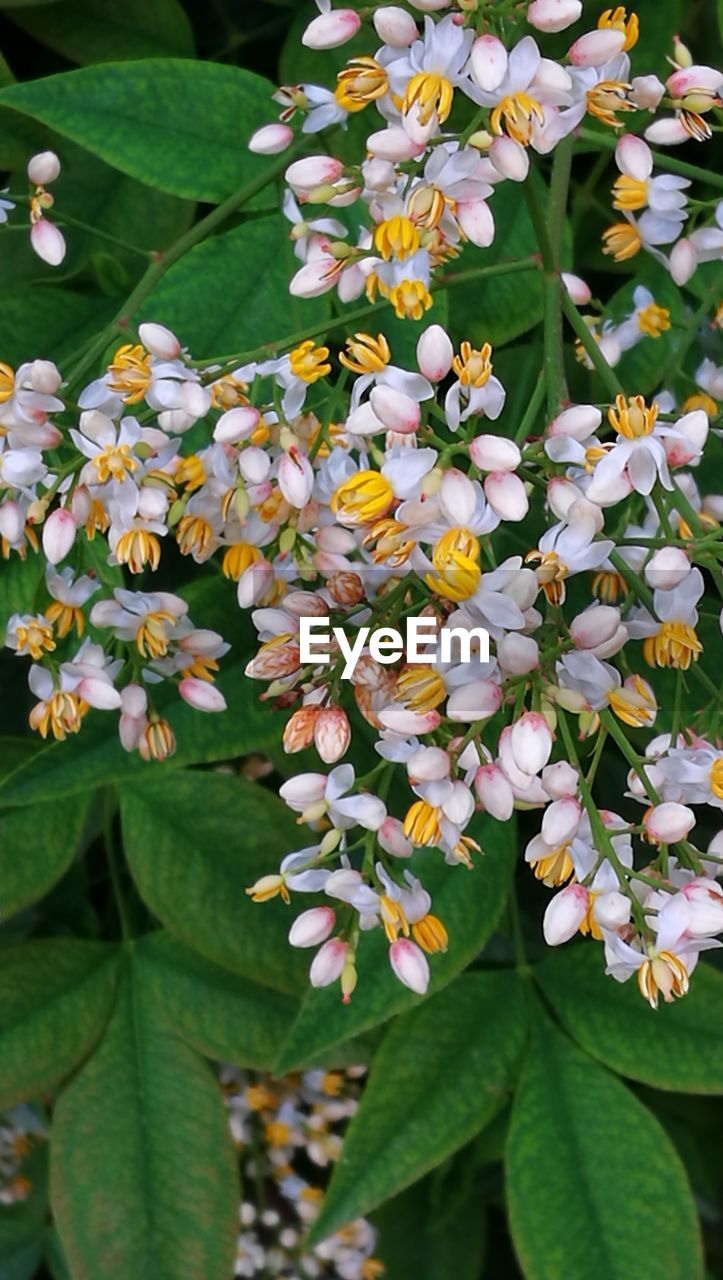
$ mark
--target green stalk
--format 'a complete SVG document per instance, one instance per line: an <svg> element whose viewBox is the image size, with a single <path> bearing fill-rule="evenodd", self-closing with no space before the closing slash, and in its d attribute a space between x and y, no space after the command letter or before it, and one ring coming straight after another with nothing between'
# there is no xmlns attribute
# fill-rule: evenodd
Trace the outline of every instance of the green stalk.
<svg viewBox="0 0 723 1280"><path fill-rule="evenodd" d="M654 167L697 181L706 183L723 191L723 175L679 160L675 156L664 153L654 152ZM593 143L597 148L602 147L614 152L618 138L589 129L583 128L578 132L583 141Z"/></svg>

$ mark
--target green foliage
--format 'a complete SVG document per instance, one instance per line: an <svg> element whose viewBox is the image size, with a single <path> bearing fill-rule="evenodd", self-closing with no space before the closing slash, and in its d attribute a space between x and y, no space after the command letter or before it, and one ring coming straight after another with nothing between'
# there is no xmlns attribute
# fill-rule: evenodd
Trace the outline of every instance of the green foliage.
<svg viewBox="0 0 723 1280"><path fill-rule="evenodd" d="M84 1280L150 1280L150 1276L181 1280L228 1280L234 1254L239 1195L234 1154L220 1091L206 1064L151 1015L142 977L132 957L122 979L116 1008L100 1045L61 1097L54 1116L55 1154L51 1174L51 1197L60 1235L74 1277Z"/></svg>
<svg viewBox="0 0 723 1280"><path fill-rule="evenodd" d="M375 1223L380 1233L379 1251L384 1260L386 1280L448 1280L452 1266L456 1280L479 1280L486 1242L486 1223L478 1195L474 1189L449 1188L443 1179L430 1177L390 1200L375 1216Z"/></svg>
<svg viewBox="0 0 723 1280"><path fill-rule="evenodd" d="M72 62L86 64L169 55L182 57L193 54L193 36L189 21L178 0L127 0L123 6L109 6L101 0L65 0L60 4L24 4L11 17L23 30Z"/></svg>
<svg viewBox="0 0 723 1280"><path fill-rule="evenodd" d="M686 1174L669 1139L651 1113L613 1076L578 1051L550 1022L540 1016L535 1026L528 1057L513 1108L506 1158L510 1221L514 1242L527 1280L558 1280L562 1276L584 1276L591 1280L623 1280L654 1257L657 1280L697 1280L704 1275L697 1217Z"/></svg>
<svg viewBox="0 0 723 1280"><path fill-rule="evenodd" d="M3 915L6 919L42 897L65 872L78 851L88 810L89 797L86 793L52 802L39 803L29 808L18 808L0 814L0 881L3 887Z"/></svg>

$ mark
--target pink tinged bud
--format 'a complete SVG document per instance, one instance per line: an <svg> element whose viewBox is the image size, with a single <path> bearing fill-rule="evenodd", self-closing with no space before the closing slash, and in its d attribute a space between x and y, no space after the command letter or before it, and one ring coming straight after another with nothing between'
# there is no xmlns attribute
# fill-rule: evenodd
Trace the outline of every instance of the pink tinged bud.
<svg viewBox="0 0 723 1280"><path fill-rule="evenodd" d="M496 137L488 150L488 157L497 172L504 178L517 182L523 182L527 178L530 163L527 150L511 138L504 136Z"/></svg>
<svg viewBox="0 0 723 1280"><path fill-rule="evenodd" d="M418 29L413 17L403 9L396 6L391 6L378 9L374 15L373 24L377 34L382 41L393 48L406 48L418 37Z"/></svg>
<svg viewBox="0 0 723 1280"><path fill-rule="evenodd" d="M335 48L346 43L354 36L361 26L361 19L358 13L351 9L340 9L322 13L311 21L302 35L301 40L305 47L315 50L326 50Z"/></svg>
<svg viewBox="0 0 723 1280"><path fill-rule="evenodd" d="M52 361L38 359L32 362L29 376L31 385L33 390L43 394L54 395L60 387L62 382L62 377L57 367Z"/></svg>
<svg viewBox="0 0 723 1280"><path fill-rule="evenodd" d="M292 163L284 174L287 184L299 192L310 192L322 185L335 183L342 175L344 166L341 161L333 157L322 155L316 155L303 158Z"/></svg>
<svg viewBox="0 0 723 1280"><path fill-rule="evenodd" d="M492 472L501 472L514 471L520 464L522 460L519 447L512 441L504 437L490 434L484 434L478 436L470 442L469 450L472 461L480 470Z"/></svg>
<svg viewBox="0 0 723 1280"><path fill-rule="evenodd" d="M496 713L502 703L502 692L499 686L488 680L480 679L459 687L450 694L447 704L447 715L450 720L466 723L471 723L479 719L487 719Z"/></svg>
<svg viewBox="0 0 723 1280"><path fill-rule="evenodd" d="M449 777L450 769L450 758L448 752L438 747L420 747L412 755L407 762L407 772L411 784L416 785L424 782L441 781Z"/></svg>
<svg viewBox="0 0 723 1280"><path fill-rule="evenodd" d="M611 606L601 605L592 605L574 618L570 626L570 634L576 648L586 650L594 649L598 645L603 644L615 636L620 626L621 618L619 610Z"/></svg>
<svg viewBox="0 0 723 1280"><path fill-rule="evenodd" d="M568 436L579 441L583 441L589 436L602 424L602 411L592 405L575 405L556 416L548 426L547 433L549 437Z"/></svg>
<svg viewBox="0 0 723 1280"><path fill-rule="evenodd" d="M320 906L304 911L294 922L289 933L289 942L293 947L304 948L321 944L329 937L334 928L336 916L334 909L327 906Z"/></svg>
<svg viewBox="0 0 723 1280"><path fill-rule="evenodd" d="M441 381L450 372L454 355L454 349L451 340L443 327L438 324L431 324L419 337L416 349L417 362L420 372L428 379L433 382Z"/></svg>
<svg viewBox="0 0 723 1280"><path fill-rule="evenodd" d="M686 932L696 937L709 936L723 931L723 890L715 881L706 877L699 877L689 882L682 890L689 906L689 919Z"/></svg>
<svg viewBox="0 0 723 1280"><path fill-rule="evenodd" d="M497 660L500 667L506 674L515 675L522 675L527 674L539 666L539 647L536 640L532 637L515 632L511 632L506 634L497 646Z"/></svg>
<svg viewBox="0 0 723 1280"><path fill-rule="evenodd" d="M50 564L55 565L61 562L69 553L74 543L77 530L76 522L70 511L64 508L58 508L50 514L43 525L42 542L44 554Z"/></svg>
<svg viewBox="0 0 723 1280"><path fill-rule="evenodd" d="M604 929L616 930L627 924L630 918L631 908L630 899L616 890L596 896L593 901L592 912L597 923Z"/></svg>
<svg viewBox="0 0 723 1280"><path fill-rule="evenodd" d="M287 125L279 123L273 123L262 127L255 131L248 143L248 149L255 154L272 155L283 152L290 144L293 139L293 130Z"/></svg>
<svg viewBox="0 0 723 1280"><path fill-rule="evenodd" d="M418 713L409 710L397 703L393 703L378 712L378 718L384 727L405 736L417 735L433 732L438 728L441 721L441 715L435 709L425 713Z"/></svg>
<svg viewBox="0 0 723 1280"><path fill-rule="evenodd" d="M495 230L494 218L485 200L480 199L473 201L459 201L456 210L456 217L459 225L464 234L475 246L483 248L489 247L494 240Z"/></svg>
<svg viewBox="0 0 723 1280"><path fill-rule="evenodd" d="M581 0L533 0L527 11L527 22L541 32L552 33L561 31L578 21L582 13L582 5Z"/></svg>
<svg viewBox="0 0 723 1280"><path fill-rule="evenodd" d="M329 525L321 527L317 536L317 545L326 552L346 555L356 550L356 539L351 531L335 525Z"/></svg>
<svg viewBox="0 0 723 1280"><path fill-rule="evenodd" d="M553 741L552 733L544 717L537 712L526 712L511 726L510 743L513 758L519 770L529 775L535 775L548 763Z"/></svg>
<svg viewBox="0 0 723 1280"><path fill-rule="evenodd" d="M163 360L173 360L179 357L181 353L181 343L173 332L163 325L149 322L139 325L139 336L142 344L150 353Z"/></svg>
<svg viewBox="0 0 723 1280"><path fill-rule="evenodd" d="M656 843L674 843L685 839L695 824L695 816L692 810L686 806L675 802L665 802L650 809L646 814L643 820L649 838Z"/></svg>
<svg viewBox="0 0 723 1280"><path fill-rule="evenodd" d="M312 298L320 296L330 291L334 286L339 276L342 264L330 255L326 254L307 263L296 272L289 283L289 291L293 297Z"/></svg>
<svg viewBox="0 0 723 1280"><path fill-rule="evenodd" d="M421 419L421 410L418 402L406 394L389 386L381 385L373 388L370 394L371 405L376 416L387 429L402 434L412 434L418 429Z"/></svg>
<svg viewBox="0 0 723 1280"><path fill-rule="evenodd" d="M443 514L453 523L464 525L468 524L473 518L476 507L477 493L471 480L462 472L455 468L451 468L444 473L439 491L438 498Z"/></svg>
<svg viewBox="0 0 723 1280"><path fill-rule="evenodd" d="M669 261L671 275L675 283L679 286L683 286L690 280L696 269L698 264L697 254L693 244L688 238L682 237L673 247Z"/></svg>
<svg viewBox="0 0 723 1280"><path fill-rule="evenodd" d="M314 743L321 759L328 764L334 763L344 756L349 746L351 734L349 721L345 711L339 707L329 707L321 710L315 722L314 735Z"/></svg>
<svg viewBox="0 0 723 1280"><path fill-rule="evenodd" d="M711 67L698 65L694 65L676 71L668 77L667 87L672 97L681 98L688 94L697 90L702 90L715 95L723 86L723 73Z"/></svg>
<svg viewBox="0 0 723 1280"><path fill-rule="evenodd" d="M326 987L339 979L345 966L349 949L348 943L337 938L325 941L315 956L311 966L309 974L311 985L315 987Z"/></svg>
<svg viewBox="0 0 723 1280"><path fill-rule="evenodd" d="M574 274L566 272L562 272L562 280L568 294L572 300L576 305L581 306L587 305L590 302L592 295L591 289L582 278Z"/></svg>
<svg viewBox="0 0 723 1280"><path fill-rule="evenodd" d="M678 586L689 574L691 567L691 562L687 554L682 548L670 547L663 547L655 552L645 567L644 574L647 583L655 589L670 590Z"/></svg>
<svg viewBox="0 0 723 1280"><path fill-rule="evenodd" d="M488 92L494 92L503 81L507 70L508 58L504 44L497 37L490 35L482 35L474 41L470 54L470 69L472 78L481 89Z"/></svg>
<svg viewBox="0 0 723 1280"><path fill-rule="evenodd" d="M188 677L180 682L179 692L184 701L197 710L211 713L225 711L227 703L224 697L216 687L206 681L192 677Z"/></svg>
<svg viewBox="0 0 723 1280"><path fill-rule="evenodd" d="M643 182L649 178L653 170L653 157L650 149L643 139L631 134L625 134L619 139L615 151L615 157L616 163L621 172L628 175L638 181Z"/></svg>
<svg viewBox="0 0 723 1280"><path fill-rule="evenodd" d="M389 958L392 969L397 979L414 992L420 995L426 994L430 979L429 967L425 954L415 943L406 938L401 938L392 944L389 950Z"/></svg>
<svg viewBox="0 0 723 1280"><path fill-rule="evenodd" d="M688 141L690 136L680 119L676 117L666 117L655 121L645 129L644 134L646 140L655 145L680 145Z"/></svg>
<svg viewBox="0 0 723 1280"><path fill-rule="evenodd" d="M542 786L552 800L573 796L577 793L579 781L578 771L566 761L560 761L548 766L543 769L541 777Z"/></svg>
<svg viewBox="0 0 723 1280"><path fill-rule="evenodd" d="M311 497L314 481L313 467L306 456L295 449L292 453L284 454L279 463L278 472L279 487L286 501L292 506L298 509L303 508Z"/></svg>
<svg viewBox="0 0 723 1280"><path fill-rule="evenodd" d="M628 94L629 99L638 109L654 111L658 106L665 92L665 87L655 74L633 77L632 87Z"/></svg>
<svg viewBox="0 0 723 1280"><path fill-rule="evenodd" d="M451 0L409 0L412 7L426 13L429 13L442 10L449 7Z"/></svg>
<svg viewBox="0 0 723 1280"><path fill-rule="evenodd" d="M225 444L238 443L248 438L255 431L261 420L261 416L258 410L249 406L243 406L226 411L219 419L214 429L213 437L216 442Z"/></svg>
<svg viewBox="0 0 723 1280"><path fill-rule="evenodd" d="M502 520L517 522L525 518L529 509L529 502L524 484L519 477L510 472L504 473L495 472L486 476L483 484L484 492L491 507Z"/></svg>
<svg viewBox="0 0 723 1280"><path fill-rule="evenodd" d="M36 185L48 185L57 179L61 170L61 165L58 157L53 151L45 151L32 157L28 163L27 170L27 175L30 182Z"/></svg>
<svg viewBox="0 0 723 1280"><path fill-rule="evenodd" d="M403 825L400 820L392 817L386 817L377 831L377 839L381 848L391 856L405 858L412 856L414 845L404 834Z"/></svg>
<svg viewBox="0 0 723 1280"><path fill-rule="evenodd" d="M59 266L65 257L66 249L65 239L59 229L45 218L42 218L31 227L30 234L31 245L36 255L51 266Z"/></svg>
<svg viewBox="0 0 723 1280"><path fill-rule="evenodd" d="M546 943L550 946L560 945L568 941L575 935L584 919L588 909L589 897L588 891L583 885L574 883L567 886L553 897L548 905L543 918L543 932Z"/></svg>
<svg viewBox="0 0 723 1280"><path fill-rule="evenodd" d="M237 595L238 604L242 608L248 608L259 601L271 587L274 581L274 572L273 567L266 559L255 562L245 570L238 582Z"/></svg>
<svg viewBox="0 0 723 1280"><path fill-rule="evenodd" d="M0 535L12 545L20 541L24 533L25 521L22 510L18 503L9 500L0 505Z"/></svg>
<svg viewBox="0 0 723 1280"><path fill-rule="evenodd" d="M81 678L75 689L76 695L92 707L101 710L112 710L121 707L121 694L111 683L104 679L92 677Z"/></svg>
<svg viewBox="0 0 723 1280"><path fill-rule="evenodd" d="M514 804L514 796L510 784L499 766L494 764L480 766L475 775L474 782L475 790L483 810L499 821L507 821L512 815Z"/></svg>
<svg viewBox="0 0 723 1280"><path fill-rule="evenodd" d="M567 843L574 835L579 825L581 813L581 806L576 797L566 797L553 801L547 808L543 816L541 831L542 837L547 844L555 847Z"/></svg>
<svg viewBox="0 0 723 1280"><path fill-rule="evenodd" d="M622 51L626 38L625 33L612 28L595 30L587 33L574 42L568 51L568 57L572 64L579 68L585 68L602 65Z"/></svg>
<svg viewBox="0 0 723 1280"><path fill-rule="evenodd" d="M135 719L145 716L147 709L147 696L143 687L132 682L121 691L121 702L123 714Z"/></svg>
<svg viewBox="0 0 723 1280"><path fill-rule="evenodd" d="M401 126L391 126L385 129L375 132L368 137L366 144L367 150L371 155L394 163L408 161L420 155L425 149L424 143L415 142Z"/></svg>

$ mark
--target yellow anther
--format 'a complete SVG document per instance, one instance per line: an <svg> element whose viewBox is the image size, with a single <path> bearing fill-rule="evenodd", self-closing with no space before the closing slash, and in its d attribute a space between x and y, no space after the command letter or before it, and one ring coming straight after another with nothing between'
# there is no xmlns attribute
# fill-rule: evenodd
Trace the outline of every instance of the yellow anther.
<svg viewBox="0 0 723 1280"><path fill-rule="evenodd" d="M625 221L612 225L603 232L603 253L614 257L615 261L622 261L632 258L640 251L642 244L642 239L636 226L631 223Z"/></svg>
<svg viewBox="0 0 723 1280"><path fill-rule="evenodd" d="M697 661L703 649L694 627L679 621L667 621L662 624L657 634L645 638L643 645L644 657L649 666L668 667L685 670L689 669L692 662Z"/></svg>
<svg viewBox="0 0 723 1280"><path fill-rule="evenodd" d="M659 410L657 402L652 402L649 408L641 395L626 398L622 395L617 395L614 408L610 407L608 411L608 418L611 425L618 433L628 439L634 439L644 437L653 433Z"/></svg>
<svg viewBox="0 0 723 1280"><path fill-rule="evenodd" d="M349 112L357 112L365 108L368 104L384 95L388 88L388 77L386 71L372 56L360 56L349 61L346 67L338 73L335 97L339 105Z"/></svg>
<svg viewBox="0 0 723 1280"><path fill-rule="evenodd" d="M441 836L441 830L439 820L439 810L424 800L420 799L413 803L408 811L404 820L404 833L416 846L421 847L433 846L439 843Z"/></svg>
<svg viewBox="0 0 723 1280"><path fill-rule="evenodd" d="M620 210L635 211L644 208L648 200L648 185L647 180L641 180L622 174L615 181L612 188L613 200L613 207Z"/></svg>
<svg viewBox="0 0 723 1280"><path fill-rule="evenodd" d="M155 535L144 530L135 529L125 532L118 540L114 553L118 563L127 565L132 573L140 573L147 564L155 572L160 562L161 550L159 540Z"/></svg>
<svg viewBox="0 0 723 1280"><path fill-rule="evenodd" d="M376 248L385 260L395 259L403 260L412 255L419 248L420 242L416 227L408 217L400 215L396 215L391 218L380 222L375 229L374 242Z"/></svg>
<svg viewBox="0 0 723 1280"><path fill-rule="evenodd" d="M670 313L668 309L653 302L637 313L638 324L641 331L651 338L658 337L671 328Z"/></svg>
<svg viewBox="0 0 723 1280"><path fill-rule="evenodd" d="M446 694L444 682L436 669L430 666L415 665L401 672L397 679L398 699L413 711L424 713L437 707L444 701Z"/></svg>
<svg viewBox="0 0 723 1280"><path fill-rule="evenodd" d="M428 123L435 112L439 123L444 123L450 113L453 100L453 87L449 80L442 76L432 72L419 72L409 80L403 100L402 109L405 115L416 105L420 124L424 126Z"/></svg>
<svg viewBox="0 0 723 1280"><path fill-rule="evenodd" d="M141 344L124 344L116 352L108 369L109 377L108 385L110 390L121 395L127 404L137 404L143 399L151 381L151 356Z"/></svg>
<svg viewBox="0 0 723 1280"><path fill-rule="evenodd" d="M499 136L504 132L517 143L525 147L529 145L532 139L533 125L535 121L542 126L544 122L544 112L540 102L523 92L505 96L492 111L490 117L490 126L494 134Z"/></svg>
<svg viewBox="0 0 723 1280"><path fill-rule="evenodd" d="M381 332L375 339L372 335L362 332L358 332L346 339L346 351L339 354L339 361L351 371L361 375L365 374L382 372L392 358L387 340Z"/></svg>
<svg viewBox="0 0 723 1280"><path fill-rule="evenodd" d="M480 552L478 538L465 527L453 527L439 538L433 549L432 561L436 574L425 574L425 580L430 589L442 597L459 603L472 596L478 588L481 578L481 571L478 564Z"/></svg>
<svg viewBox="0 0 723 1280"><path fill-rule="evenodd" d="M636 44L639 36L639 20L637 15L634 11L628 16L624 6L618 6L614 9L607 9L600 16L597 23L598 29L615 29L625 35L625 42L622 47L622 51L628 51Z"/></svg>
<svg viewBox="0 0 723 1280"><path fill-rule="evenodd" d="M633 87L627 82L616 80L601 80L586 92L586 105L588 113L609 127L618 129L623 127L623 123L617 119L617 112L629 112L636 109L634 105L627 97L627 92Z"/></svg>
<svg viewBox="0 0 723 1280"><path fill-rule="evenodd" d="M331 365L327 363L329 352L328 347L316 347L312 339L303 342L289 353L290 366L292 374L307 383L312 384L324 377L331 371Z"/></svg>
<svg viewBox="0 0 723 1280"><path fill-rule="evenodd" d="M465 341L461 343L459 355L454 356L452 366L462 386L467 387L482 388L487 382L492 373L493 365L491 360L492 350L491 345L487 342L479 349L473 348L470 342Z"/></svg>
<svg viewBox="0 0 723 1280"><path fill-rule="evenodd" d="M360 524L372 522L387 514L394 501L394 495L390 482L380 473L370 470L364 470L358 472L342 483L333 494L331 500L332 511L340 516L342 522L350 524Z"/></svg>

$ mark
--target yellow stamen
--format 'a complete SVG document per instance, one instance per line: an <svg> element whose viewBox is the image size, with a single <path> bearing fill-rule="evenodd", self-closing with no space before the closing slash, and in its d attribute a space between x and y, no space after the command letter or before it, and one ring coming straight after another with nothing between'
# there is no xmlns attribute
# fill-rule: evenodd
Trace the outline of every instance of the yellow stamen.
<svg viewBox="0 0 723 1280"><path fill-rule="evenodd" d="M602 253L614 257L615 261L622 261L630 259L640 251L642 244L642 239L636 227L629 222L625 221L612 225L604 231L602 236L603 244Z"/></svg>
<svg viewBox="0 0 723 1280"><path fill-rule="evenodd" d="M569 571L568 566L563 563L555 551L545 552L534 550L527 554L525 558L526 562L537 562L538 566L536 571L538 583L542 588L548 601L555 606L564 603L566 596L565 580Z"/></svg>
<svg viewBox="0 0 723 1280"><path fill-rule="evenodd" d="M448 945L448 936L447 931L441 920L429 912L412 926L412 937L425 952L432 954L439 952L446 952Z"/></svg>
<svg viewBox="0 0 723 1280"><path fill-rule="evenodd" d="M382 372L389 362L391 355L387 340L381 332L376 338L364 332L358 332L346 339L346 351L339 354L340 363L353 372L361 375L365 374Z"/></svg>
<svg viewBox="0 0 723 1280"><path fill-rule="evenodd" d="M620 210L636 211L646 207L648 196L648 185L647 180L639 180L624 174L617 178L612 188L613 200L613 207Z"/></svg>
<svg viewBox="0 0 723 1280"><path fill-rule="evenodd" d="M228 374L219 379L210 387L212 407L224 410L239 406L247 405L249 402L246 393L248 389L248 384L236 379L233 374Z"/></svg>
<svg viewBox="0 0 723 1280"><path fill-rule="evenodd" d="M654 954L645 960L638 971L637 978L640 993L647 999L653 1009L657 1009L660 994L666 1003L671 1003L674 997L683 997L689 989L689 976L686 967L681 959L672 952L662 951Z"/></svg>
<svg viewBox="0 0 723 1280"><path fill-rule="evenodd" d="M223 575L236 581L240 579L243 573L253 564L261 560L261 554L258 548L246 542L241 541L231 546L225 551L222 563L222 569Z"/></svg>
<svg viewBox="0 0 723 1280"><path fill-rule="evenodd" d="M625 580L617 571L600 570L594 574L592 582L592 592L594 596L607 604L613 604L627 591Z"/></svg>
<svg viewBox="0 0 723 1280"><path fill-rule="evenodd" d="M64 741L69 732L74 734L80 731L82 719L89 709L89 705L72 693L56 692L46 701L38 703L30 712L29 723L32 729L39 732L43 739L47 738L49 730L57 741Z"/></svg>
<svg viewBox="0 0 723 1280"><path fill-rule="evenodd" d="M633 11L628 17L624 6L618 6L614 9L607 9L600 16L597 23L598 29L616 29L625 35L625 41L621 51L628 51L636 44L639 36L639 22L637 14Z"/></svg>
<svg viewBox="0 0 723 1280"><path fill-rule="evenodd" d="M432 72L419 72L413 76L408 83L402 105L403 114L409 113L414 105L417 104L419 121L422 126L427 124L435 111L439 124L443 123L449 116L453 100L453 87L447 78Z"/></svg>
<svg viewBox="0 0 723 1280"><path fill-rule="evenodd" d="M244 891L255 902L266 902L279 895L287 904L291 901L283 877L278 874L269 874L262 877Z"/></svg>
<svg viewBox="0 0 723 1280"><path fill-rule="evenodd" d="M5 403L11 398L14 392L14 372L11 366L5 363L0 361L0 404Z"/></svg>
<svg viewBox="0 0 723 1280"><path fill-rule="evenodd" d="M536 878L550 888L564 884L573 875L574 867L569 852L569 845L564 844L547 855L530 863Z"/></svg>
<svg viewBox="0 0 723 1280"><path fill-rule="evenodd" d="M398 567L406 562L415 545L414 540L404 537L409 527L392 518L385 518L375 523L363 539L363 546L372 548L371 553L374 563L385 563L392 567Z"/></svg>
<svg viewBox="0 0 723 1280"><path fill-rule="evenodd" d="M586 105L588 113L610 128L619 129L623 127L623 122L617 119L617 112L626 113L635 110L634 104L627 99L627 93L632 87L628 82L613 80L601 80L586 92Z"/></svg>
<svg viewBox="0 0 723 1280"><path fill-rule="evenodd" d="M358 472L340 485L331 497L331 507L333 512L340 515L343 522L350 524L360 524L375 521L387 514L394 501L394 495L390 482L380 473L370 470L364 470Z"/></svg>
<svg viewBox="0 0 723 1280"><path fill-rule="evenodd" d="M709 418L713 418L717 416L718 412L718 404L711 396L704 392L700 392L687 397L681 408L681 413L687 413L701 408Z"/></svg>
<svg viewBox="0 0 723 1280"><path fill-rule="evenodd" d="M432 297L425 283L421 280L413 280L405 279L398 284L388 289L383 289L380 282L379 288L382 295L388 297L394 309L397 318L404 319L420 320L424 314L432 305Z"/></svg>
<svg viewBox="0 0 723 1280"><path fill-rule="evenodd" d="M350 112L358 112L365 108L368 104L384 95L388 88L388 77L386 71L372 56L360 56L350 60L345 68L339 72L334 96L341 107Z"/></svg>
<svg viewBox="0 0 723 1280"><path fill-rule="evenodd" d="M324 377L331 371L331 366L327 361L330 350L326 347L316 347L312 339L303 342L289 353L290 366L292 374L308 384L312 384Z"/></svg>
<svg viewBox="0 0 723 1280"><path fill-rule="evenodd" d="M685 109L680 112L679 118L685 130L692 139L699 142L708 141L713 136L711 127L708 124L698 112L693 110ZM713 106L715 99L711 96L710 106Z"/></svg>
<svg viewBox="0 0 723 1280"><path fill-rule="evenodd" d="M92 462L97 474L98 483L103 484L112 479L118 482L122 482L126 475L136 470L139 464L137 458L133 455L129 444L125 443L114 445L109 445L93 457Z"/></svg>
<svg viewBox="0 0 723 1280"><path fill-rule="evenodd" d="M404 260L416 252L420 245L419 236L416 228L409 218L398 215L384 220L377 225L374 235L374 245L385 260L393 258Z"/></svg>
<svg viewBox="0 0 723 1280"><path fill-rule="evenodd" d="M45 611L45 618L54 629L59 639L63 639L75 627L79 637L83 635L85 624L85 619L81 609L77 607L63 604L54 600Z"/></svg>
<svg viewBox="0 0 723 1280"><path fill-rule="evenodd" d="M148 613L136 631L136 646L141 656L154 659L165 656L167 652L169 639L168 628L173 626L176 620L171 612L163 610Z"/></svg>
<svg viewBox="0 0 723 1280"><path fill-rule="evenodd" d="M487 382L492 373L493 365L491 360L492 350L491 345L487 342L479 349L475 349L467 340L461 343L459 355L455 355L452 364L453 369L463 387L468 388L482 388Z"/></svg>
<svg viewBox="0 0 723 1280"><path fill-rule="evenodd" d="M152 759L161 762L176 752L176 740L170 725L166 720L154 716L147 725L139 746L139 754L148 761Z"/></svg>
<svg viewBox="0 0 723 1280"><path fill-rule="evenodd" d="M144 530L134 530L126 531L118 540L114 552L116 560L121 564L127 564L132 573L140 573L147 564L155 572L160 562L161 550L159 540L155 535Z"/></svg>
<svg viewBox="0 0 723 1280"><path fill-rule="evenodd" d="M400 903L383 894L380 898L380 904L382 923L388 940L391 944L396 941L400 932L409 937L410 927L404 909Z"/></svg>
<svg viewBox="0 0 723 1280"><path fill-rule="evenodd" d="M464 527L453 527L439 538L433 549L432 562L437 574L425 574L425 581L434 592L444 598L457 602L470 598L478 588L481 578L481 571L478 564L480 552L478 538Z"/></svg>
<svg viewBox="0 0 723 1280"><path fill-rule="evenodd" d="M408 668L399 674L397 681L399 700L414 711L424 713L437 707L444 701L446 694L444 682L438 672L431 666L415 666Z"/></svg>
<svg viewBox="0 0 723 1280"><path fill-rule="evenodd" d="M196 453L181 459L174 473L174 479L177 484L185 486L188 493L203 486L207 477L202 459Z"/></svg>
<svg viewBox="0 0 723 1280"><path fill-rule="evenodd" d="M404 833L416 846L421 847L435 846L441 840L441 830L439 820L439 810L424 800L420 799L413 803L408 811L404 820Z"/></svg>
<svg viewBox="0 0 723 1280"><path fill-rule="evenodd" d="M126 404L137 404L143 399L151 381L151 356L142 345L124 344L116 352L108 371L110 376L108 384L110 390L122 396Z"/></svg>
<svg viewBox="0 0 723 1280"><path fill-rule="evenodd" d="M523 92L505 96L492 111L490 117L490 126L494 134L499 136L504 132L522 146L528 146L532 140L533 122L537 121L541 126L544 122L544 112L540 102Z"/></svg>
<svg viewBox="0 0 723 1280"><path fill-rule="evenodd" d="M637 674L633 679L633 684L614 689L608 692L607 697L608 703L616 716L626 724L634 728L647 727L653 724L657 713L657 705L651 689Z"/></svg>
<svg viewBox="0 0 723 1280"><path fill-rule="evenodd" d="M645 437L653 433L659 410L658 402L652 402L649 408L641 395L626 398L622 395L617 395L614 408L610 407L608 411L608 418L611 425L619 434L630 440Z"/></svg>
<svg viewBox="0 0 723 1280"><path fill-rule="evenodd" d="M698 660L703 647L693 627L680 621L667 621L662 624L657 634L645 638L643 645L644 657L649 666L668 667L677 669L688 670L693 662Z"/></svg>
<svg viewBox="0 0 723 1280"><path fill-rule="evenodd" d="M671 328L670 314L669 310L653 302L637 313L638 324L641 331L651 338L657 338Z"/></svg>
<svg viewBox="0 0 723 1280"><path fill-rule="evenodd" d="M711 767L709 776L710 780L711 789L716 798L723 800L723 757L718 757L713 763Z"/></svg>
<svg viewBox="0 0 723 1280"><path fill-rule="evenodd" d="M27 624L19 624L16 629L16 634L19 654L28 655L35 661L41 659L44 653L50 653L56 650L56 645L54 641L52 624L41 617L30 618Z"/></svg>
<svg viewBox="0 0 723 1280"><path fill-rule="evenodd" d="M593 939L597 941L602 941L603 936L602 931L594 914L594 900L599 894L592 890L588 890L588 904L586 913L578 928L579 932L584 936L590 934Z"/></svg>
<svg viewBox="0 0 723 1280"><path fill-rule="evenodd" d="M213 540L213 530L211 524L201 516L189 514L182 517L179 523L176 536L179 549L183 555L192 555L196 557L204 557L208 552Z"/></svg>

